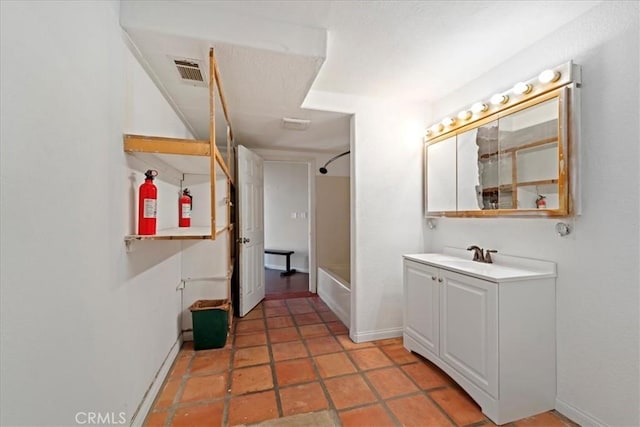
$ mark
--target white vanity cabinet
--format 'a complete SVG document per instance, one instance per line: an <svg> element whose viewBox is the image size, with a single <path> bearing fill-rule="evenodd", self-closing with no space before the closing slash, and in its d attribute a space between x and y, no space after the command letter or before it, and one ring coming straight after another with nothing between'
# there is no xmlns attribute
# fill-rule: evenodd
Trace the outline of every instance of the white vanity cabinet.
<svg viewBox="0 0 640 427"><path fill-rule="evenodd" d="M476 385L494 397L498 397L498 345L497 304L498 295L497 284L444 270L440 270L441 287L440 340L440 354L443 360L450 365Z"/></svg>
<svg viewBox="0 0 640 427"><path fill-rule="evenodd" d="M555 263L532 260L532 266L519 257L517 267L484 264L441 254L419 254L404 256L404 346L430 360L453 378L480 406L485 414L498 425L554 409L556 394L555 300Z"/></svg>
<svg viewBox="0 0 640 427"><path fill-rule="evenodd" d="M414 262L404 262L404 336L408 335L419 341L423 347L434 354L438 354L439 344L439 303L438 268Z"/></svg>

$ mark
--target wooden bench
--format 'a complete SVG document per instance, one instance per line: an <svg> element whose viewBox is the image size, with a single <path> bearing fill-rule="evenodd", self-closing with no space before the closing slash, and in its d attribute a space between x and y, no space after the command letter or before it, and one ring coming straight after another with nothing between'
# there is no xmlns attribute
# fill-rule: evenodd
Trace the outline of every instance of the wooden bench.
<svg viewBox="0 0 640 427"><path fill-rule="evenodd" d="M296 273L296 269L291 269L290 259L294 251L290 250L265 249L264 252L266 254L281 255L286 256L286 270L280 273L281 276L288 276Z"/></svg>

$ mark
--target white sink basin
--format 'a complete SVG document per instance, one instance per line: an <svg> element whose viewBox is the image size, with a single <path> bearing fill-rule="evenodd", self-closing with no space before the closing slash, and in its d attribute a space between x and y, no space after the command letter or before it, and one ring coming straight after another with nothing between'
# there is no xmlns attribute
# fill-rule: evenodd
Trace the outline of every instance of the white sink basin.
<svg viewBox="0 0 640 427"><path fill-rule="evenodd" d="M425 254L416 254L404 255L405 258L439 268L473 276L486 280L497 282L514 281L536 278L556 277L555 264L545 261L532 260L502 255L499 263L488 264L452 255L439 253L427 253ZM513 261L510 265L507 263Z"/></svg>

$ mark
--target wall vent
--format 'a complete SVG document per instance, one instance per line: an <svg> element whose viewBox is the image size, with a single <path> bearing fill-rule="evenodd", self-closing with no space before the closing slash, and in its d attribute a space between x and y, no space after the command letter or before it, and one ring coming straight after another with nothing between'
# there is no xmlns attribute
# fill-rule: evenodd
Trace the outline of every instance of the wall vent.
<svg viewBox="0 0 640 427"><path fill-rule="evenodd" d="M305 119L301 119L284 117L282 120L282 128L290 130L297 130L302 131L307 130L312 120Z"/></svg>
<svg viewBox="0 0 640 427"><path fill-rule="evenodd" d="M193 86L209 87L204 69L203 62L195 59L178 58L174 57L171 59L178 73L178 76L181 82Z"/></svg>

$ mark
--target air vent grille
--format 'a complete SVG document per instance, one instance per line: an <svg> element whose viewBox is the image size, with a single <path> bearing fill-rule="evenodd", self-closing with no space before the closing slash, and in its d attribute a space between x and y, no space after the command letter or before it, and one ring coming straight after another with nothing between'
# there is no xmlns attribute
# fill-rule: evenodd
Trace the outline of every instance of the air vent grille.
<svg viewBox="0 0 640 427"><path fill-rule="evenodd" d="M204 81L203 76L199 68L199 64L192 62L180 60L175 60L174 62L182 79L202 82Z"/></svg>
<svg viewBox="0 0 640 427"><path fill-rule="evenodd" d="M192 59L175 57L170 57L174 66L176 67L180 81L187 85L207 87L208 86L207 77L204 70L203 62L196 59Z"/></svg>

